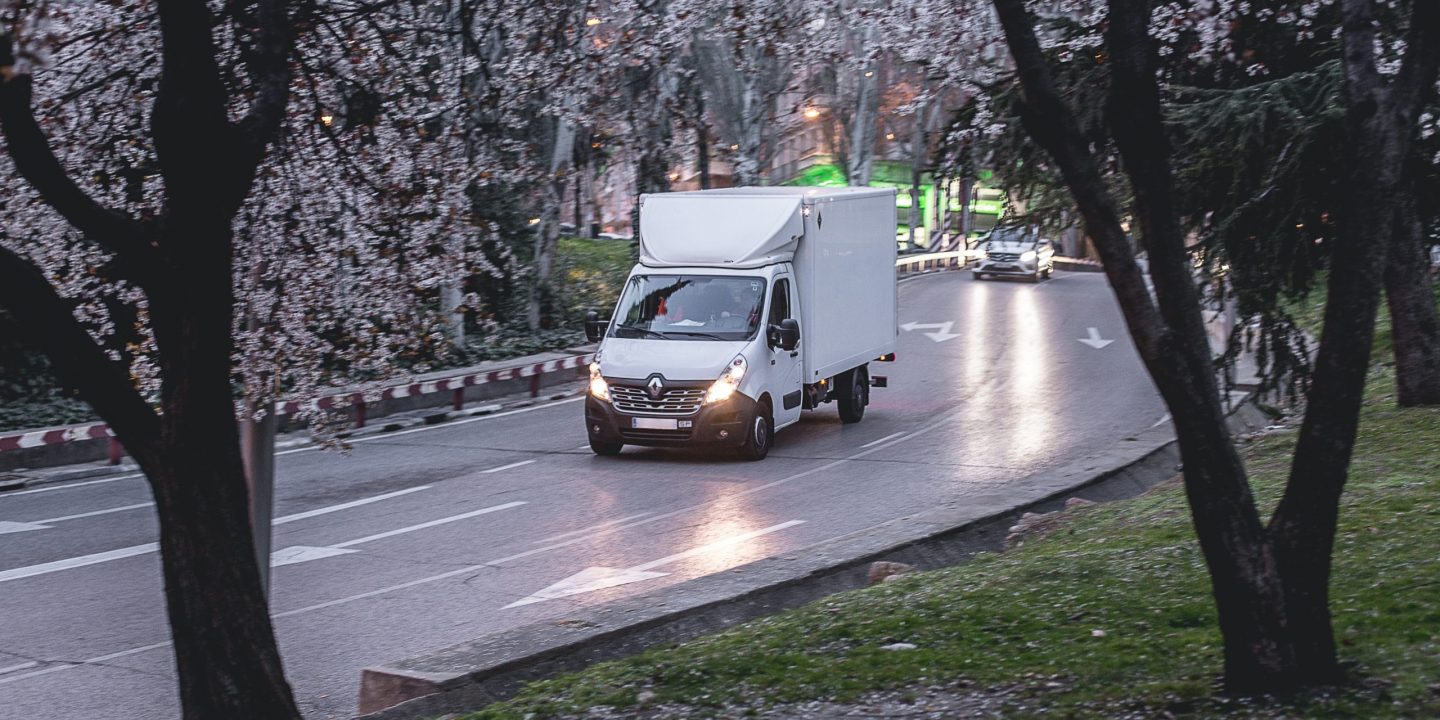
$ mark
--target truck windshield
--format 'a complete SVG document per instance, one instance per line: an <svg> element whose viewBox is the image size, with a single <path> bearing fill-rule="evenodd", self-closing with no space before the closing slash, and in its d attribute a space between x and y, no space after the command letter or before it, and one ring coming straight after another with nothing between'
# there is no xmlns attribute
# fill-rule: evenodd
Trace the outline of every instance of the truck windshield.
<svg viewBox="0 0 1440 720"><path fill-rule="evenodd" d="M760 323L766 284L762 277L679 275L638 275L630 278L621 297L611 332L614 337L701 341L712 340L745 340L753 337Z"/></svg>

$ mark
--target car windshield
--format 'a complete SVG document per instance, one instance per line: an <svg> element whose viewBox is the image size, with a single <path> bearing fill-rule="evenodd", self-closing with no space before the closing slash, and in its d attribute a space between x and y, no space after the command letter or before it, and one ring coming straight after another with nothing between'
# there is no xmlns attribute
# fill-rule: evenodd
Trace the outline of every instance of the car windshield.
<svg viewBox="0 0 1440 720"><path fill-rule="evenodd" d="M682 275L638 275L630 278L620 300L610 334L615 337L679 340L745 340L754 336L761 319L766 282L760 277Z"/></svg>
<svg viewBox="0 0 1440 720"><path fill-rule="evenodd" d="M988 242L1006 243L1033 243L1035 238L1025 228L1011 227L1009 228L997 228L991 232L987 239Z"/></svg>

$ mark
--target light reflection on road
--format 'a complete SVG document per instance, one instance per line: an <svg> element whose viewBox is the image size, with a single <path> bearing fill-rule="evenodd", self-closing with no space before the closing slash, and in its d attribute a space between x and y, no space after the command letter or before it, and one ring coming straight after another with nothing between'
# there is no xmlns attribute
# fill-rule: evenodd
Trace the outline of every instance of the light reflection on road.
<svg viewBox="0 0 1440 720"><path fill-rule="evenodd" d="M669 543L668 547L691 548L705 546L769 525L774 522L756 506L756 496L750 493L736 494L731 489L715 484L710 487L710 497L701 510L703 514L689 529L686 541ZM684 561L686 573L700 575L722 571L772 553L773 539L767 535L742 542L723 545Z"/></svg>
<svg viewBox="0 0 1440 720"><path fill-rule="evenodd" d="M1035 296L1039 287L1022 287L1013 295L1010 327L1013 337L1012 347L1014 351L1007 364L1009 372L1005 382L1009 399L1006 405L1014 411L1014 423L1007 435L1009 451L1006 459L1012 463L1042 452L1050 435L1053 409L1046 401L1049 374L1047 366L1052 356L1049 341Z"/></svg>

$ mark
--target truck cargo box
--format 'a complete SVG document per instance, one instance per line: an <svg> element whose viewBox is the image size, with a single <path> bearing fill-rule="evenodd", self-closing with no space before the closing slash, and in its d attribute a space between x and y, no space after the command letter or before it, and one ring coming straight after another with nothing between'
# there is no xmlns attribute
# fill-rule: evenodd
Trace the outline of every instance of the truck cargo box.
<svg viewBox="0 0 1440 720"><path fill-rule="evenodd" d="M799 300L804 383L815 383L894 351L897 335L895 190L883 188L825 188L761 187L658 194L642 197L641 224L641 263L648 267L701 267L752 268L792 261Z"/></svg>

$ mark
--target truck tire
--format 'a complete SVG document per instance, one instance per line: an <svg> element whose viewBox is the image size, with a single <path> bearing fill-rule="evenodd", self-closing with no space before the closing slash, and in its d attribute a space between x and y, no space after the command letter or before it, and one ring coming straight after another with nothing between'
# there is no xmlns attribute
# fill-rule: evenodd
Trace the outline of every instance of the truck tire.
<svg viewBox="0 0 1440 720"><path fill-rule="evenodd" d="M845 373L840 376L838 384L841 391L837 399L840 418L843 423L850 424L857 423L862 420L868 400L869 381L867 366L861 366Z"/></svg>
<svg viewBox="0 0 1440 720"><path fill-rule="evenodd" d="M740 458L749 461L758 461L764 459L773 445L773 439L774 425L771 411L767 403L762 402L758 405L755 417L750 421L746 439L739 451Z"/></svg>
<svg viewBox="0 0 1440 720"><path fill-rule="evenodd" d="M608 442L591 439L589 442L590 447L595 454L601 456L614 456L620 454L623 448L623 443Z"/></svg>

